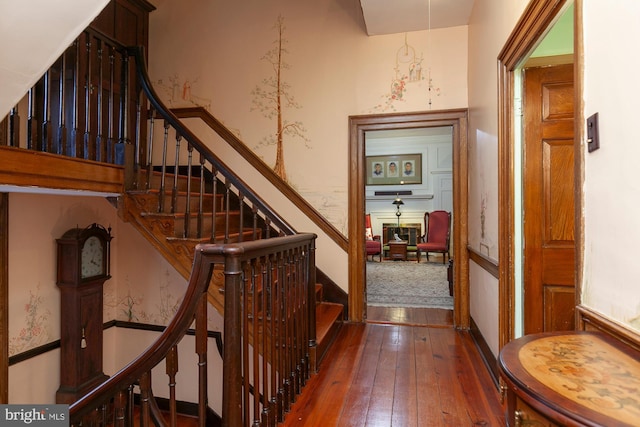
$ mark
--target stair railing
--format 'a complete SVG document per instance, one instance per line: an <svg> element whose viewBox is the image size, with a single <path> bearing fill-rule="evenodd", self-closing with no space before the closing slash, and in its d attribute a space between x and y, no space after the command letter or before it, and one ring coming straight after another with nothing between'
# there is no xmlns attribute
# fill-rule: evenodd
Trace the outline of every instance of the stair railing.
<svg viewBox="0 0 640 427"><path fill-rule="evenodd" d="M217 242L241 241L296 233L294 229L261 199L160 101L149 80L142 48L128 48L98 31L87 28L29 91L23 100L14 107L6 119L6 136L0 143L12 147L123 166L125 173L124 190L159 191L160 197L156 212L178 214L184 218L175 237L189 237ZM177 196L186 192L186 206ZM212 204L215 211L204 212ZM26 116L26 122L21 126L22 116ZM183 170L186 177L178 177Z"/></svg>
<svg viewBox="0 0 640 427"><path fill-rule="evenodd" d="M315 322L315 234L306 233L255 241L230 244L201 244L196 247L192 273L185 296L175 316L160 337L132 362L82 398L70 406L70 425L75 426L109 425L120 426L136 425L147 426L151 424L152 398L151 371L165 360L170 389L168 420L176 420L176 395L182 385L176 383L177 346L195 319L195 327L198 379L198 422L201 427L205 427L207 406L207 304L206 293L216 264L224 266L225 300L223 367L223 426L275 426L280 422L309 378L316 349ZM138 391L140 398L139 413L134 412L134 394ZM155 419L161 425L170 425L165 419ZM194 387L191 382L183 387Z"/></svg>
<svg viewBox="0 0 640 427"><path fill-rule="evenodd" d="M125 160L125 147L129 144L135 128L135 110L130 107L130 86L136 83L127 72L129 60L127 50L122 44L94 29L88 27L53 64L17 105L12 108L7 118L7 135L3 145L98 162L123 165ZM24 127L20 124L26 116Z"/></svg>
<svg viewBox="0 0 640 427"><path fill-rule="evenodd" d="M146 140L136 139L135 153L140 153L135 160L130 190L156 191L160 194L157 212L184 215L185 220L180 229L176 231L176 237L209 238L211 242L232 242L292 234L296 231L287 223L262 199L168 108L162 102L152 86L146 68L143 47L130 47L127 52L135 59L138 83L141 91L138 111L147 111L146 106L150 105L148 111L149 123L146 129L139 129L136 133L148 135ZM211 224L205 235L205 215L209 215L202 207L208 204L212 205ZM187 194L184 206L179 204L177 195L182 192ZM231 212L238 212L238 219L231 218ZM184 180L180 185L179 175Z"/></svg>
<svg viewBox="0 0 640 427"><path fill-rule="evenodd" d="M225 300L223 426L275 426L281 422L312 372L312 361L316 358L315 310L315 234L298 234L277 239L281 244L273 245L258 241L244 243L243 248L227 245L226 252L229 256L225 265Z"/></svg>

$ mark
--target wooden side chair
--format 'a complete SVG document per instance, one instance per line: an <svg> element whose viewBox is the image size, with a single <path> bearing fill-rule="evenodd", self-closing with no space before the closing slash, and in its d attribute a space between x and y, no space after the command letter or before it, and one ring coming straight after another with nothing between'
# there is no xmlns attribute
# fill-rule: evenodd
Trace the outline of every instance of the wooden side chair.
<svg viewBox="0 0 640 427"><path fill-rule="evenodd" d="M449 256L449 248L451 221L451 213L443 210L437 210L432 212L426 212L424 218L425 234L421 237L421 241L417 245L417 262L420 263L421 252L425 252L428 262L430 253L443 253L443 265Z"/></svg>

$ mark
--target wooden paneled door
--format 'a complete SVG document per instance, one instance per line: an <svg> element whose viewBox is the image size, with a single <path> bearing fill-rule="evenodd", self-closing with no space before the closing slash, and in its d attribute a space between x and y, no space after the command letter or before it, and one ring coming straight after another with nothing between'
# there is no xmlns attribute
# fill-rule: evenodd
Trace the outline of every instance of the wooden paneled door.
<svg viewBox="0 0 640 427"><path fill-rule="evenodd" d="M525 69L524 77L524 156L523 165L524 275L524 333L528 334L546 331L569 330L574 329L575 287L574 192L574 108L573 64Z"/></svg>

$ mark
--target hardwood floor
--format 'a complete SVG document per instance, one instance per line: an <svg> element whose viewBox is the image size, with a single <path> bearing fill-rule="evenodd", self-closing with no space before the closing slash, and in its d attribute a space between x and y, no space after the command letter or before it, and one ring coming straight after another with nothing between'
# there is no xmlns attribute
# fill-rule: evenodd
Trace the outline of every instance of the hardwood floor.
<svg viewBox="0 0 640 427"><path fill-rule="evenodd" d="M439 320L428 321L428 314L395 309L373 315L376 319L364 324L345 324L321 365L319 372L311 378L302 394L287 415L283 426L358 426L377 427L400 426L505 426L504 417L498 393L469 334L464 331L459 331ZM416 318L427 319L428 326L417 325ZM393 324L399 320L406 324ZM435 314L447 317L446 313Z"/></svg>
<svg viewBox="0 0 640 427"><path fill-rule="evenodd" d="M435 327L453 327L453 310L443 309L421 308L382 307L375 306L367 306L367 323L374 323L412 325L416 325Z"/></svg>

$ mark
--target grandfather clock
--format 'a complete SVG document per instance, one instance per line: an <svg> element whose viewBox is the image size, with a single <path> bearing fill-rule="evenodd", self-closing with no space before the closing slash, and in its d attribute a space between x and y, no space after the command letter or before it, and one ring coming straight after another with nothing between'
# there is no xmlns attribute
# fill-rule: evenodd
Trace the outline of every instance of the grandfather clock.
<svg viewBox="0 0 640 427"><path fill-rule="evenodd" d="M57 240L57 284L61 292L61 347L60 386L56 394L56 403L72 403L109 377L103 373L103 283L110 278L110 254L111 230L95 223L84 229L76 228L70 229Z"/></svg>

